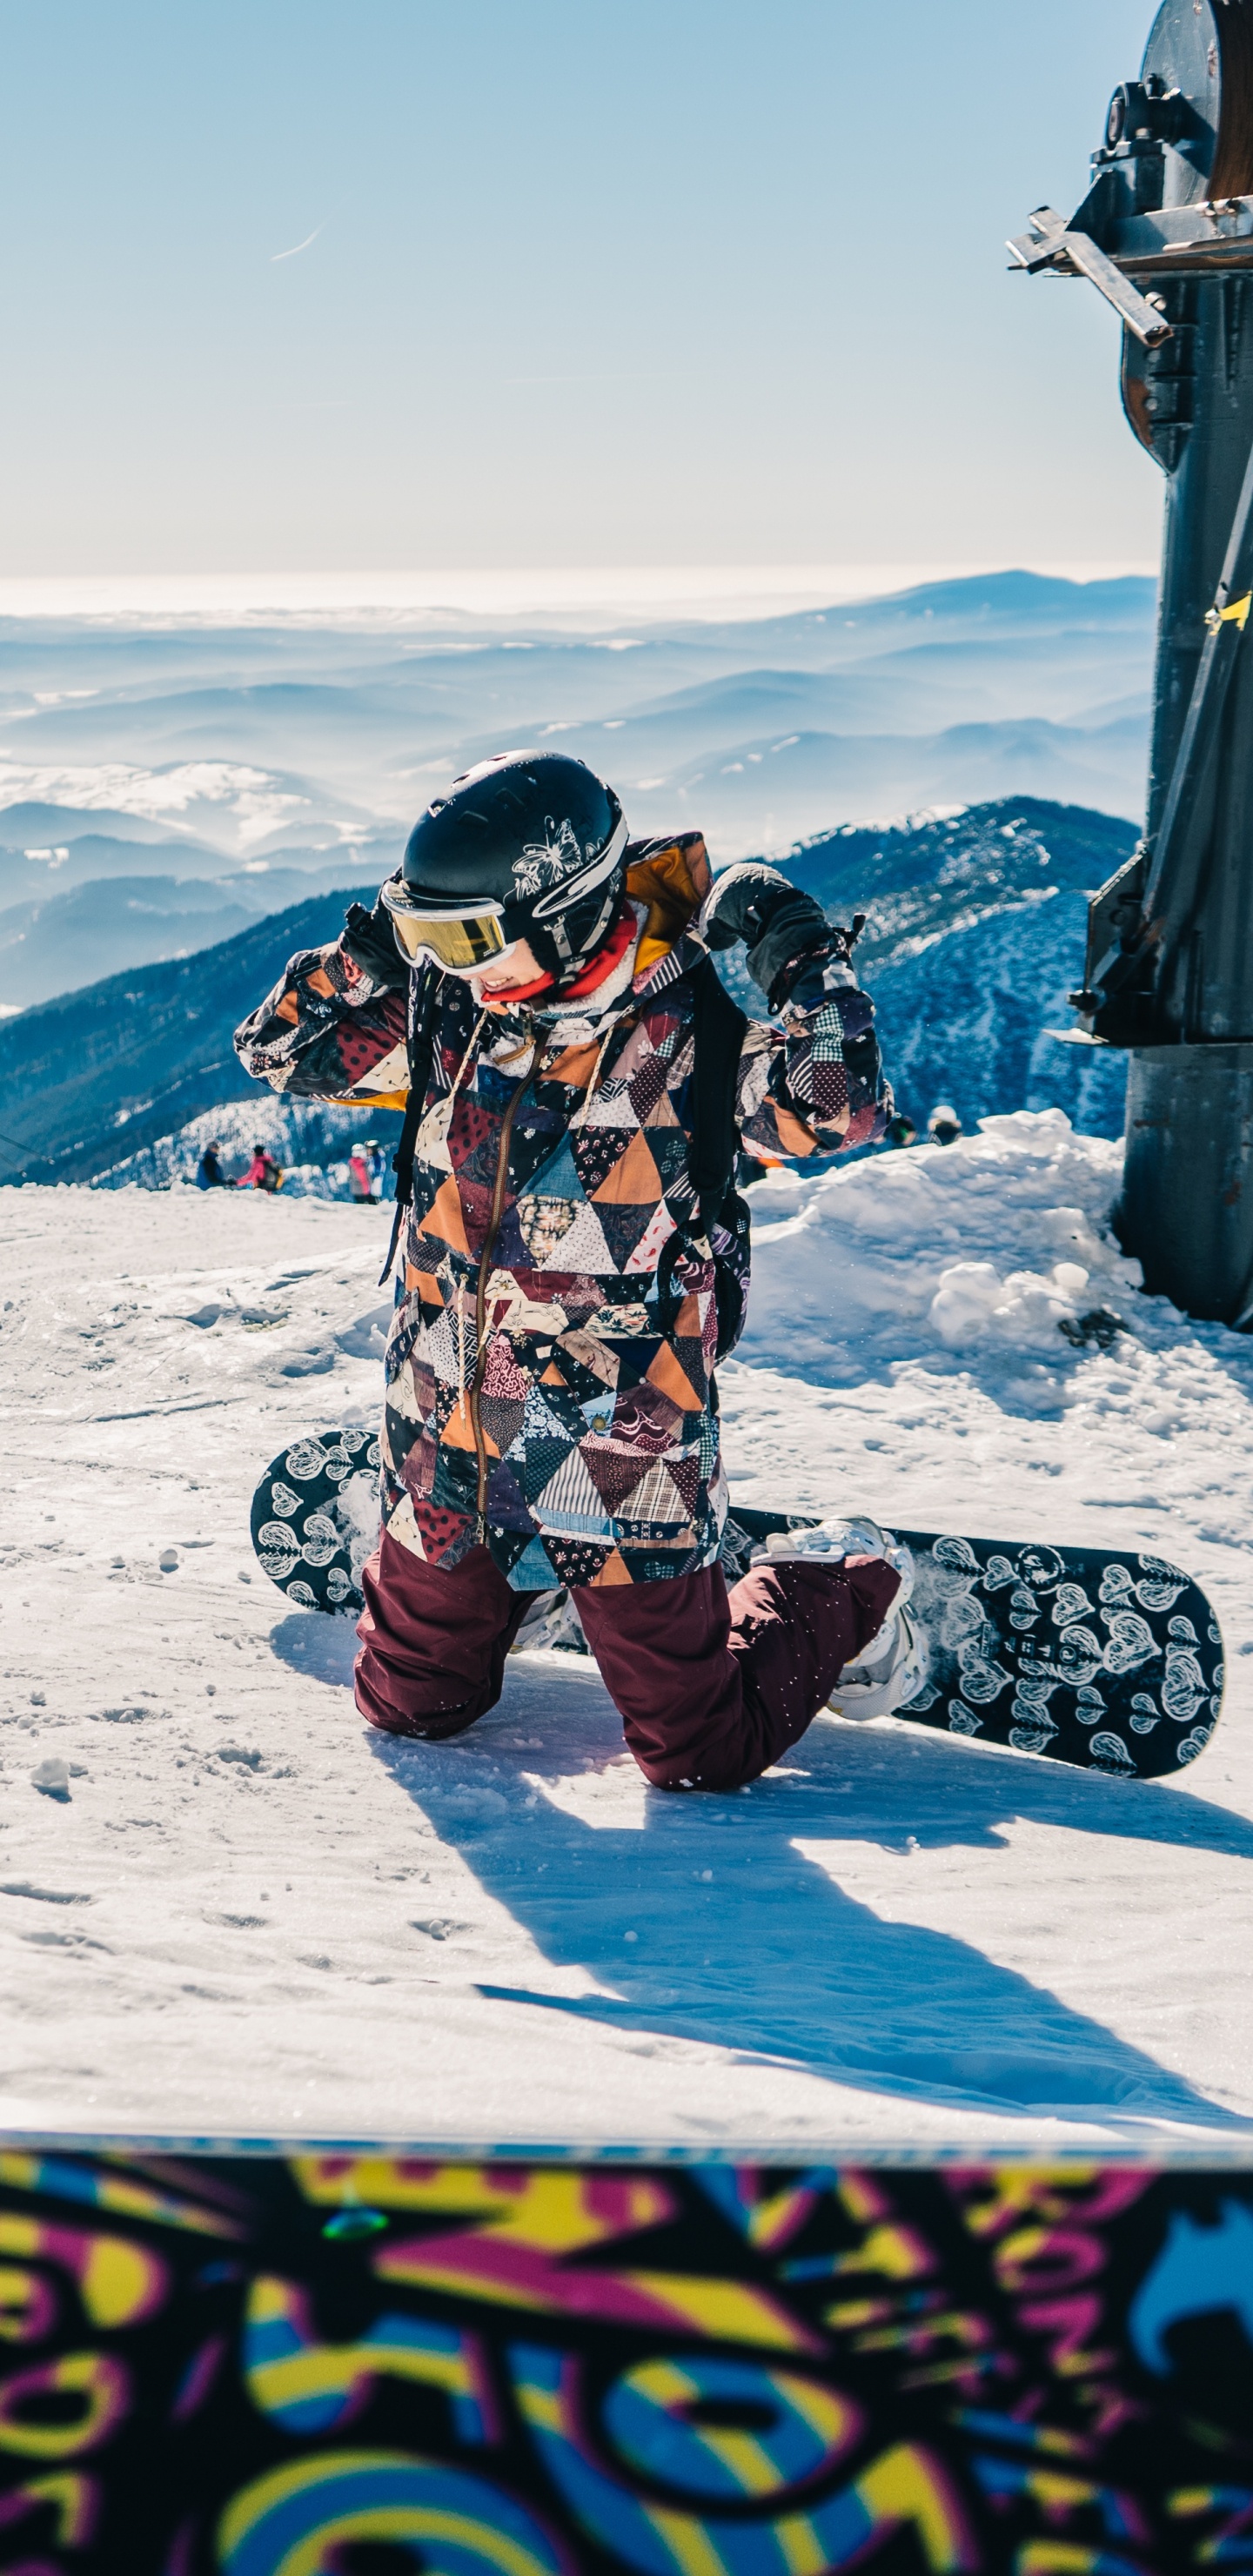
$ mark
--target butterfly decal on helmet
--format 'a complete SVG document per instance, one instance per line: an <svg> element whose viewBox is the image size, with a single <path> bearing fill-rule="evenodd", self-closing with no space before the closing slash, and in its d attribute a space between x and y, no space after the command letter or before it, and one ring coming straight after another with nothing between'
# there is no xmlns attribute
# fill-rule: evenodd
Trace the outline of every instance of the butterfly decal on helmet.
<svg viewBox="0 0 1253 2576"><path fill-rule="evenodd" d="M545 821L545 841L527 843L512 867L517 898L532 899L566 882L572 873L581 866L584 854L570 820L565 817L558 826L550 816Z"/></svg>

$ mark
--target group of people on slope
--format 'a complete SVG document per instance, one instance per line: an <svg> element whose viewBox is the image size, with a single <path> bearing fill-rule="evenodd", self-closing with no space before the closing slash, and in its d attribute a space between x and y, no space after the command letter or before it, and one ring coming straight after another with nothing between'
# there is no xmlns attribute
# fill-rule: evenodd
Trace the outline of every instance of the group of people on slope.
<svg viewBox="0 0 1253 2576"><path fill-rule="evenodd" d="M282 1188L285 1176L282 1168L264 1143L255 1144L248 1171L231 1182L221 1168L221 1144L214 1139L205 1145L197 1167L196 1180L200 1190L231 1187L253 1189L272 1195ZM377 1139L355 1141L349 1151L348 1166L349 1196L353 1203L378 1204L382 1201L385 1164L382 1148Z"/></svg>
<svg viewBox="0 0 1253 2576"><path fill-rule="evenodd" d="M282 1186L285 1174L276 1159L262 1143L254 1146L252 1160L246 1173L232 1182L222 1170L220 1160L221 1148L220 1141L214 1140L206 1144L197 1168L196 1185L203 1190L221 1187L253 1188L271 1194L276 1193Z"/></svg>
<svg viewBox="0 0 1253 2576"><path fill-rule="evenodd" d="M352 1144L348 1161L348 1175L350 1195L353 1202L359 1204L379 1204L382 1198L385 1163L382 1149L377 1139L368 1139Z"/></svg>
<svg viewBox="0 0 1253 2576"><path fill-rule="evenodd" d="M955 1109L949 1102L939 1102L931 1111L925 1131L928 1142L946 1147L959 1140L963 1132L961 1122ZM897 1111L889 1122L884 1139L886 1146L898 1149L911 1147L919 1141L918 1130L914 1121L904 1111Z"/></svg>

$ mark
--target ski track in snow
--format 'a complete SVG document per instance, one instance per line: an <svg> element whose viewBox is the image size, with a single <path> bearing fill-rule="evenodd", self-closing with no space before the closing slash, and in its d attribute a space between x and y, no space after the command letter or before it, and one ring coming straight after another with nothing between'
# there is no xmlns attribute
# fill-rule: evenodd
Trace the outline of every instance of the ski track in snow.
<svg viewBox="0 0 1253 2576"><path fill-rule="evenodd" d="M1178 1558L1210 1590L1228 1642L1228 1702L1212 1746L1176 1783L1128 1785L898 1726L819 1719L786 1763L738 1796L674 1799L645 1787L592 1665L560 1653L513 1658L501 1706L461 1741L430 1748L373 1737L351 1702L352 1626L288 1610L252 1561L247 1506L259 1467L299 1433L375 1418L387 1301L375 1285L390 1212L240 1195L29 1188L7 1192L0 1372L6 1455L0 1685L0 2128L79 2135L403 2137L432 2143L907 2148L1125 2140L1247 2144L1253 2109L1253 1765L1247 1708L1253 1617L1244 1576L1253 1450L1253 1343L1144 1298L1105 1230L1119 1148L1073 1134L1056 1112L989 1121L977 1139L760 1185L751 1332L721 1378L728 1462L739 1497L1021 1539L1090 1537ZM1103 1304L1131 1325L1108 1352L1071 1349L1056 1324Z"/></svg>

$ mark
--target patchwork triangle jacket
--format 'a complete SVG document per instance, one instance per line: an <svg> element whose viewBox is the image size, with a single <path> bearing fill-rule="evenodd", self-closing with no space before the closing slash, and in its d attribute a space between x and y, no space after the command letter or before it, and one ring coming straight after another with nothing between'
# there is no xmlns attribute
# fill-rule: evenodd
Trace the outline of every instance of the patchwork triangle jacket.
<svg viewBox="0 0 1253 2576"><path fill-rule="evenodd" d="M386 1363L381 1511L390 1536L422 1559L451 1566L482 1540L512 1587L529 1592L683 1577L717 1559L726 1504L713 1367L742 1325L748 1286L747 1229L702 1217L692 1179L695 992L708 955L695 927L712 879L702 839L695 834L630 848L626 905L587 992L482 1008L467 983L421 966L402 988L363 969L342 941L292 958L276 989L235 1035L242 1064L279 1091L357 1105L404 1106L414 1024L429 1023L432 1038ZM780 1022L747 1021L737 1061L727 1061L739 1136L749 1151L773 1159L831 1155L882 1136L891 1110L868 999L850 977L807 1009L787 1006ZM727 1278L738 1293L738 1323L726 1329Z"/></svg>

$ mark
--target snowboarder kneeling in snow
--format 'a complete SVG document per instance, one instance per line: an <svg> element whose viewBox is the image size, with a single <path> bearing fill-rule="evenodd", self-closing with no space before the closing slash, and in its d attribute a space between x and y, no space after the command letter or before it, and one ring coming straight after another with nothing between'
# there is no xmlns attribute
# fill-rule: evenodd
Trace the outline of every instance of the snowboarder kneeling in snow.
<svg viewBox="0 0 1253 2576"><path fill-rule="evenodd" d="M775 869L745 862L713 879L700 835L631 844L617 797L574 758L515 752L472 769L421 818L372 912L354 904L338 942L300 955L235 1039L244 1066L279 1090L357 1106L404 1106L393 1245L403 1224L402 1270L386 1358L381 1545L364 1570L356 1698L369 1721L400 1736L457 1735L499 1699L505 1657L535 1596L568 1588L637 1762L656 1786L724 1791L754 1779L798 1740L841 1678L840 1705L895 1706L912 1689L897 1553L871 1523L801 1532L727 1592L718 1554L727 1501L713 1373L742 1330L749 1278L748 1217L731 1180L739 1147L771 1159L830 1154L882 1137L892 1109L868 1001L850 966L851 936ZM740 941L777 1022L747 1021L718 980L709 953Z"/></svg>

